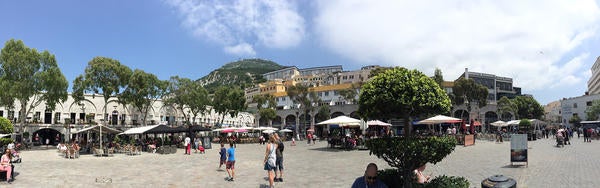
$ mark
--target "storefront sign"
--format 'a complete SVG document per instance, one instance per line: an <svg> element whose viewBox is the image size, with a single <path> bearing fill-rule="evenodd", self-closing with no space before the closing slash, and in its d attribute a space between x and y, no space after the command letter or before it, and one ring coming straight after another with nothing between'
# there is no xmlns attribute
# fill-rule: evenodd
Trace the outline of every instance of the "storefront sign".
<svg viewBox="0 0 600 188"><path fill-rule="evenodd" d="M527 134L512 134L510 139L511 143L511 151L510 155L511 159L511 163L514 162L528 162L528 153L527 148L528 150L527 141Z"/></svg>

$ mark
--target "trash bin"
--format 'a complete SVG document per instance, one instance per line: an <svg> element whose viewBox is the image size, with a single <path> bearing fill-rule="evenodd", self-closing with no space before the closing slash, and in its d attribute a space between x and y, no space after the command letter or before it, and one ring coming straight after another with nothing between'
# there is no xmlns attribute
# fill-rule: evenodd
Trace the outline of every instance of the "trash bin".
<svg viewBox="0 0 600 188"><path fill-rule="evenodd" d="M481 184L481 187L484 188L516 188L517 183L514 179L501 175L496 175L492 176L483 180Z"/></svg>

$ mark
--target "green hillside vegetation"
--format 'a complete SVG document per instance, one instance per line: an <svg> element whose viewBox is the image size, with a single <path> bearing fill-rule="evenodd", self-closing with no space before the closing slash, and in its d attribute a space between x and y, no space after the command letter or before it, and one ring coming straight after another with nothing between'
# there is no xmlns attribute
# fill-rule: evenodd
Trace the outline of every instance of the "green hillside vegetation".
<svg viewBox="0 0 600 188"><path fill-rule="evenodd" d="M286 67L278 64L272 61L260 59L245 59L228 63L206 75L198 80L211 94L220 86L228 86L244 88L267 81L262 76L262 74L281 69Z"/></svg>

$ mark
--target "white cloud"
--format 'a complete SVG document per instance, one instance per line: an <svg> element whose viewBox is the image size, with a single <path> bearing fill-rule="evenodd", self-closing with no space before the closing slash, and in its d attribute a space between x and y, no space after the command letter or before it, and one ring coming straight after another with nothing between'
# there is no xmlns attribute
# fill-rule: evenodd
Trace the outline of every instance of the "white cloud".
<svg viewBox="0 0 600 188"><path fill-rule="evenodd" d="M250 45L246 43L242 43L234 46L228 46L224 47L224 51L231 54L245 55L248 56L254 56L256 53L251 45Z"/></svg>
<svg viewBox="0 0 600 188"><path fill-rule="evenodd" d="M189 0L166 0L167 4L173 6L181 16L183 20L182 24L192 32L198 38L215 42L224 46L224 51L238 55L253 55L256 53L254 49L256 45L260 45L270 48L289 48L298 45L303 39L305 32L304 19L297 12L297 7L293 2L287 1L253 0L231 1L211 1Z"/></svg>
<svg viewBox="0 0 600 188"><path fill-rule="evenodd" d="M590 54L575 51L584 41L597 35L597 27L600 11L595 1L589 0L564 1L560 0L534 1L501 1L483 0L465 1L459 0L437 1L428 0L420 1L371 1L349 0L326 0L316 4L315 31L324 45L341 55L362 63L375 63L402 66L419 69L432 76L434 67L442 68L447 79L455 79L467 68L472 71L491 73L501 76L513 77L516 85L532 90L542 90L547 87L560 87L581 82L584 77L581 73L590 67L584 67L582 62ZM577 56L567 63L561 63L573 53Z"/></svg>

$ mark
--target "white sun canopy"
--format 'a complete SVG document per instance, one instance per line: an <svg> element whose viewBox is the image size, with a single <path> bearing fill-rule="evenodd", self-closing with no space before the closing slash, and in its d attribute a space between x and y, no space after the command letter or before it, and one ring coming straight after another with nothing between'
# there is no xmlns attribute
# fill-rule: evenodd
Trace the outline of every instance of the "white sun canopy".
<svg viewBox="0 0 600 188"><path fill-rule="evenodd" d="M147 131L159 126L160 125L153 125L149 126L139 127L129 129L122 133L121 134L131 135L132 134L142 134L146 132Z"/></svg>

